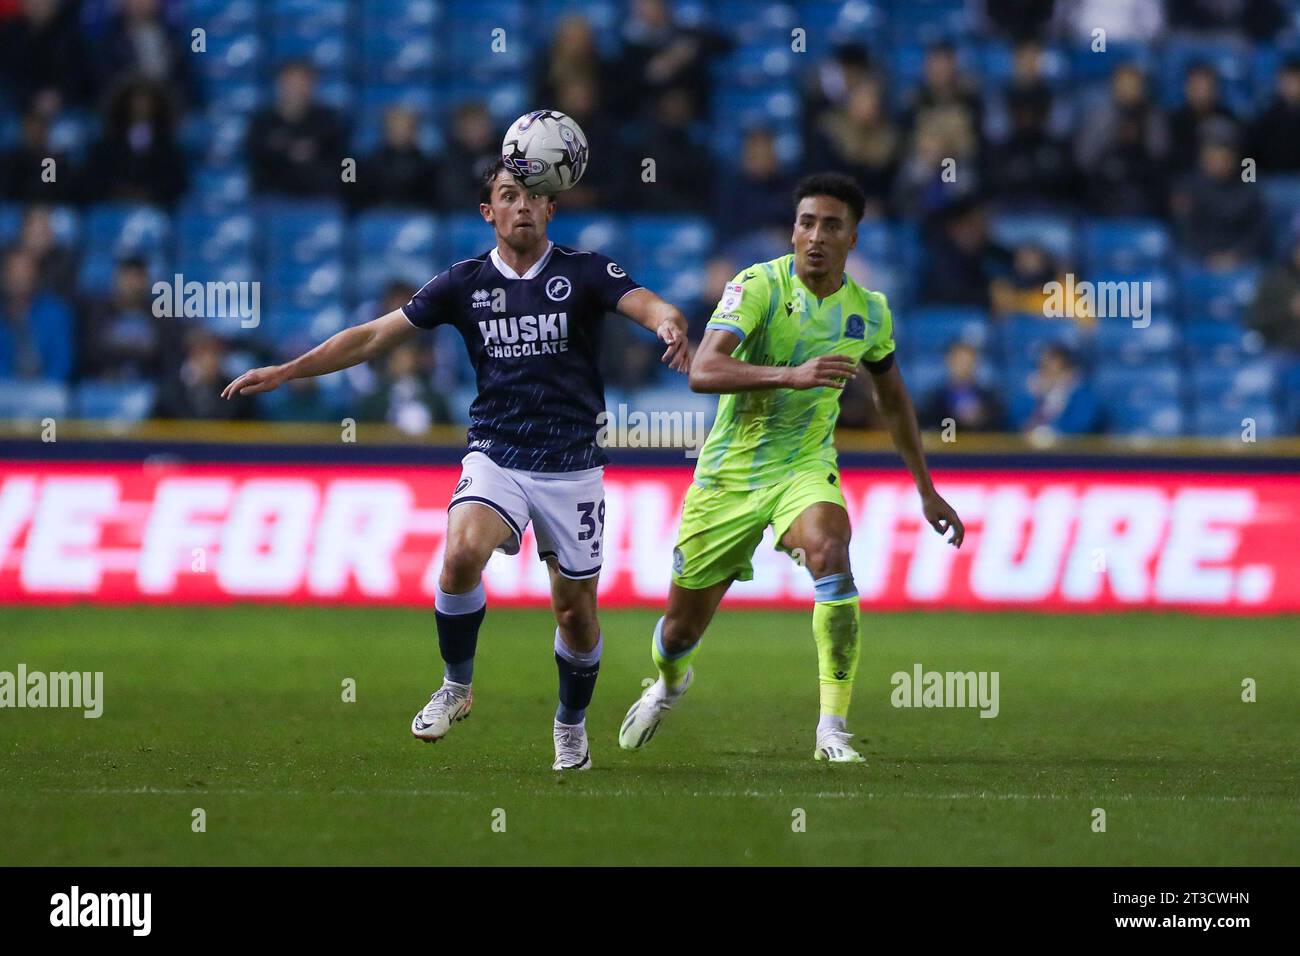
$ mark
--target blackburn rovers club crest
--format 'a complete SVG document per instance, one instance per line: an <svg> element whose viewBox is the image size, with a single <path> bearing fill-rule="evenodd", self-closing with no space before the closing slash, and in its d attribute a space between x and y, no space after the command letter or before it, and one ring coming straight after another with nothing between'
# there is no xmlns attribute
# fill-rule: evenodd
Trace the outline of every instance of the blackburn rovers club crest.
<svg viewBox="0 0 1300 956"><path fill-rule="evenodd" d="M849 315L845 321L844 336L848 338L863 340L865 336L866 328L866 324L862 316L855 313Z"/></svg>

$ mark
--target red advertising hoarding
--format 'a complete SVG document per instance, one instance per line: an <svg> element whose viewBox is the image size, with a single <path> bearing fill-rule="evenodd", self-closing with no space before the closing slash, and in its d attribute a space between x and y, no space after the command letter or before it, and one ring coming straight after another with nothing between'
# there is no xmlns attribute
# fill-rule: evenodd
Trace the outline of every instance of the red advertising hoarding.
<svg viewBox="0 0 1300 956"><path fill-rule="evenodd" d="M62 602L159 603L259 601L431 606L445 535L447 502L460 473L456 467L0 463L0 603L44 604ZM845 470L842 480L853 526L852 564L864 607L1024 608L1053 610L1184 608L1231 613L1300 612L1300 475L1199 476L1173 472L962 471L938 476L939 491L957 508L968 528L965 546L958 552L922 523L915 491L901 471ZM599 589L604 606L660 606L666 594L680 503L691 476L685 468L614 468L606 476L605 558ZM808 574L771 547L770 536L755 557L755 580L734 586L728 600L737 605L806 607L813 594ZM494 555L484 578L490 600L501 605L548 605L548 579L529 531L519 556Z"/></svg>

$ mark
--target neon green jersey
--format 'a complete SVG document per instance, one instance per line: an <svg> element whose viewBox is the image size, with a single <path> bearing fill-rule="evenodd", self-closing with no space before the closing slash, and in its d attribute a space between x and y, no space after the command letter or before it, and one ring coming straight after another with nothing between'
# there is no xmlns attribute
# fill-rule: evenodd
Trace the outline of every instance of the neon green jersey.
<svg viewBox="0 0 1300 956"><path fill-rule="evenodd" d="M846 275L839 289L820 301L794 273L794 255L788 255L744 269L728 285L707 327L730 331L742 337L732 356L755 365L796 366L821 355L840 354L858 361L877 362L894 351L892 317L884 294L864 289ZM793 469L818 462L836 468L833 434L842 390L821 386L810 390L776 389L720 395L717 417L696 463L695 482L705 488L742 489L766 487L788 477Z"/></svg>

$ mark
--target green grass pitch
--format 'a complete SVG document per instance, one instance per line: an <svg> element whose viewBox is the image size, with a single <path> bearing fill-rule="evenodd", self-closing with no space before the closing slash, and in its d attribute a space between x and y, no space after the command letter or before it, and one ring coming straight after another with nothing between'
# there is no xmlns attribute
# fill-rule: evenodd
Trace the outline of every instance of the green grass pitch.
<svg viewBox="0 0 1300 956"><path fill-rule="evenodd" d="M815 658L807 614L723 609L705 640L695 687L642 753L623 753L615 740L620 719L651 670L647 650L654 612L606 611L603 669L589 716L594 770L562 777L549 770L555 687L551 622L546 612L490 610L479 645L474 715L435 746L413 741L408 724L441 675L430 611L242 606L228 609L120 608L0 609L0 669L104 671L105 710L97 721L66 710L0 710L0 864L924 864L1155 865L1300 864L1300 633L1296 618L1237 619L1180 615L1053 616L1028 614L864 613L864 652L849 726L863 739L869 766L830 766L811 760L816 709ZM894 709L889 676L918 662L928 670L999 671L1000 714L983 720L975 710ZM1242 702L1242 680L1257 681L1257 702ZM205 810L206 832L192 832L193 809ZM341 700L345 678L356 680L356 702ZM1105 810L1105 832L1093 832L1094 807Z"/></svg>

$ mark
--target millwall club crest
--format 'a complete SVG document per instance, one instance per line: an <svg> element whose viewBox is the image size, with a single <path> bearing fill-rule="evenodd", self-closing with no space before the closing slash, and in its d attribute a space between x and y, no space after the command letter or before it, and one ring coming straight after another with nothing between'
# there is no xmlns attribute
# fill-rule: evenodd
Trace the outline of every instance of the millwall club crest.
<svg viewBox="0 0 1300 956"><path fill-rule="evenodd" d="M546 283L545 290L547 295L553 301L562 301L568 298L572 288L570 280L562 276L554 276Z"/></svg>
<svg viewBox="0 0 1300 956"><path fill-rule="evenodd" d="M866 328L863 317L855 313L849 315L845 321L844 332L844 337L853 339L864 340Z"/></svg>

